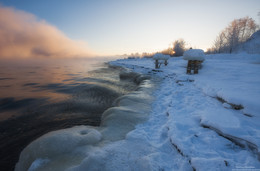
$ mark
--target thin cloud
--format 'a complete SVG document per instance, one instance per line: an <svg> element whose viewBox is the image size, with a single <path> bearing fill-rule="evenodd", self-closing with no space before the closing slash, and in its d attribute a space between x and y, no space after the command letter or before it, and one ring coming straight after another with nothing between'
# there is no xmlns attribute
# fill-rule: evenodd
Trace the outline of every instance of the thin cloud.
<svg viewBox="0 0 260 171"><path fill-rule="evenodd" d="M67 36L55 27L49 24L42 20L38 20L34 15L23 11L17 10L13 8L0 6L0 58L37 58L41 57L50 58L82 57L87 57L95 55L91 50L89 50L86 43L82 41L77 41L69 39Z"/></svg>

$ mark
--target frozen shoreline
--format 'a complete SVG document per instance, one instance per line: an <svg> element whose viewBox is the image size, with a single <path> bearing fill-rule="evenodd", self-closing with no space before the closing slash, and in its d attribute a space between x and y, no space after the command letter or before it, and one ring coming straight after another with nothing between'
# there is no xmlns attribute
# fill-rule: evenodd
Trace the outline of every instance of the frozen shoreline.
<svg viewBox="0 0 260 171"><path fill-rule="evenodd" d="M210 170L253 169L259 169L260 123L259 109L260 85L259 71L260 55L237 54L227 55L208 55L198 75L186 75L186 62L181 58L169 58L169 66L163 66L158 70L154 70L154 64L152 59L124 59L110 62L110 64L127 68L131 71L149 75L161 79L156 89L150 89L150 84L142 84L141 93L135 92L127 96L122 101L124 117L113 115L114 111L108 111L108 115L114 116L109 119L111 130L86 127L73 128L59 132L63 137L54 132L49 142L53 147L46 156L40 155L34 158L29 165L31 170L43 170L47 168L74 170L159 170ZM53 154L58 146L57 142L62 142L71 137L75 145L70 152L58 150L59 155ZM118 130L127 126L130 122L131 129L121 134L116 135ZM242 105L241 109L234 109L231 104ZM155 99L147 104L145 99L150 99L151 94ZM40 140L32 150L37 148L44 141ZM128 114L134 114L134 119L129 118ZM64 133L69 135L63 139ZM72 149L70 145L64 149ZM141 118L145 122L139 122Z"/></svg>
<svg viewBox="0 0 260 171"><path fill-rule="evenodd" d="M186 68L187 62L180 58L170 58L168 66L163 66L158 70L161 72L154 72L154 74L164 79L161 84L160 89L156 91L156 104L162 107L153 107L150 121L162 115L168 116L161 123L161 127L169 131L159 131L158 134L166 134L173 147L189 162L190 166L198 170L211 170L213 167L216 170L227 170L243 168L249 168L260 169L260 154L259 150L260 144L260 105L259 101L260 97L260 79L258 75L260 71L259 63L260 61L260 55L253 55L242 53L240 54L229 54L207 55L203 66L198 75L186 75ZM132 59L130 60L120 60L111 63L131 68L135 71L150 73L154 66L152 59ZM241 108L236 108L236 106L241 106ZM147 126L148 131L150 126Z"/></svg>
<svg viewBox="0 0 260 171"><path fill-rule="evenodd" d="M120 79L129 82L135 82L137 85L137 89L129 93L118 98L114 102L114 107L109 108L102 114L100 126L85 126L83 125L51 132L44 135L31 143L22 151L19 161L16 165L16 170L20 171L25 170L49 170L47 169L56 170L91 170L95 169L102 170L104 166L110 158L108 150L115 151L114 147L110 146L116 144L124 140L126 136L126 134L133 130L137 124L144 122L149 116L150 108L153 98L149 93L153 91L154 87L149 78L133 72L122 71L120 74ZM100 156L100 151L103 154ZM104 161L103 158L107 158Z"/></svg>

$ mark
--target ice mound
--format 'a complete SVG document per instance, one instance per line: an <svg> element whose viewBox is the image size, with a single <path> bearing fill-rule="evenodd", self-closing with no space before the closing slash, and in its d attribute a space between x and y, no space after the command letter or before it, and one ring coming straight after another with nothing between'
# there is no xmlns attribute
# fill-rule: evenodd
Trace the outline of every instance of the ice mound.
<svg viewBox="0 0 260 171"><path fill-rule="evenodd" d="M20 156L19 161L16 165L15 171L21 171L28 170L32 171L37 170L37 171L44 170L109 170L109 168L102 168L107 159L110 158L106 152L105 148L111 144L116 143L121 140L124 140L129 132L135 129L136 125L144 121L148 118L150 111L150 107L153 99L151 95L152 90L154 87L151 81L146 79L141 79L141 82L136 90L115 100L114 107L110 108L103 113L101 119L101 123L99 127L85 126L77 126L72 128L55 131L46 134L29 144L22 152ZM143 76L133 74L129 74L138 78Z"/></svg>
<svg viewBox="0 0 260 171"><path fill-rule="evenodd" d="M68 154L71 154L77 147L96 144L101 140L102 136L100 132L90 127L86 126L77 126L75 127L51 132L44 135L38 139L34 141L22 151L19 162L16 166L16 170L26 170L31 167L35 168L36 163L40 163L39 166L43 165L47 163L52 162L61 156L64 157ZM78 153L76 157L81 157ZM30 170L35 170L34 168ZM57 162L60 164L62 163Z"/></svg>
<svg viewBox="0 0 260 171"><path fill-rule="evenodd" d="M186 60L195 60L204 61L205 58L204 57L205 55L203 50L201 49L190 49L186 51L185 51L183 55L183 59Z"/></svg>
<svg viewBox="0 0 260 171"><path fill-rule="evenodd" d="M113 141L117 140L124 139L126 134L130 131L134 129L137 124L142 122L146 120L147 119L150 112L150 103L148 103L152 100L151 96L148 95L142 91L137 91L128 95L122 96L123 97L117 99L115 103L119 106L118 107L114 107L109 109L103 113L102 117L102 121L100 126L104 128L101 132L102 132L104 140L108 140Z"/></svg>
<svg viewBox="0 0 260 171"><path fill-rule="evenodd" d="M101 131L104 137L104 140L116 141L117 140L124 139L126 134L130 131L134 129L136 124L140 123L146 119L148 115L147 113L144 114L137 111L135 111L125 107L116 107L110 109L104 113L104 116L102 116L102 121L101 126L105 128Z"/></svg>
<svg viewBox="0 0 260 171"><path fill-rule="evenodd" d="M34 161L28 170L28 171L32 171L36 170L50 161L49 159L38 159Z"/></svg>
<svg viewBox="0 0 260 171"><path fill-rule="evenodd" d="M119 74L119 77L121 80L125 80L132 81L138 85L144 81L145 80L150 79L150 77L148 76L142 75L138 73L135 72L123 71Z"/></svg>
<svg viewBox="0 0 260 171"><path fill-rule="evenodd" d="M121 80L133 80L140 75L140 74L133 72L125 71L121 71L123 72L120 72L119 76Z"/></svg>

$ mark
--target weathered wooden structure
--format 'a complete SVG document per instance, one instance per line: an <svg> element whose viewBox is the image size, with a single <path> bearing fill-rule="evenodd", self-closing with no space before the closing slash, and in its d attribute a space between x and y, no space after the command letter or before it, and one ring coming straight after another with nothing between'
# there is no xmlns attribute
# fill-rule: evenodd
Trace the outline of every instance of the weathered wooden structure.
<svg viewBox="0 0 260 171"><path fill-rule="evenodd" d="M187 68L187 72L185 73L190 74L191 74L192 69L194 72L194 74L198 74L198 70L201 69L201 63L204 61L192 60L188 60Z"/></svg>
<svg viewBox="0 0 260 171"><path fill-rule="evenodd" d="M160 53L156 53L158 54L155 54L153 58L155 61L155 69L159 69L162 64L164 64L166 67L168 65L168 61L169 57L168 55L164 55Z"/></svg>
<svg viewBox="0 0 260 171"><path fill-rule="evenodd" d="M198 74L198 70L201 68L202 64L202 63L204 60L204 51L200 49L190 49L186 51L185 50L183 57L183 59L188 60L187 68L187 72L185 73L189 74L193 74L192 73L192 69L194 72L193 72L194 74Z"/></svg>

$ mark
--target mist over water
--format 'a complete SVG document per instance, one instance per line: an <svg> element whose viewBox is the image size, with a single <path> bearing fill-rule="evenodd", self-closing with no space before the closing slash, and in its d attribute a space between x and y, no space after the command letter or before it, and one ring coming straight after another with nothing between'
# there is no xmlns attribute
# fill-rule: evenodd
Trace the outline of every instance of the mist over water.
<svg viewBox="0 0 260 171"><path fill-rule="evenodd" d="M60 59L44 60L21 60L17 61L3 60L0 61L0 129L1 133L0 138L0 142L1 156L0 167L5 170L13 170L15 164L18 160L19 155L22 149L32 141L44 134L51 131L71 127L77 125L87 125L98 126L100 123L100 119L103 112L110 107L115 99L135 89L137 85L128 79L120 79L119 75L123 68L111 67L104 63L107 59L89 59L68 59L64 60Z"/></svg>

